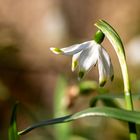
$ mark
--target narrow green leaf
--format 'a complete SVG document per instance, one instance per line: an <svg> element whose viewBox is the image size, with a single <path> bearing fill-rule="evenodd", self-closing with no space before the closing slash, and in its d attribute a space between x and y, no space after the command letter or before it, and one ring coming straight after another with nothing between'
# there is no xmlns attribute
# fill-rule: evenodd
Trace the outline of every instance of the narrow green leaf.
<svg viewBox="0 0 140 140"><path fill-rule="evenodd" d="M64 115L67 113L66 108L66 104L64 99L66 96L67 81L66 80L63 76L59 76L57 81L56 84L54 96L54 116L56 117Z"/></svg>
<svg viewBox="0 0 140 140"><path fill-rule="evenodd" d="M118 108L120 108L120 107L117 101L115 100L110 99L108 98L109 99L105 98L100 98L96 97L98 98L93 98L90 102L90 107L95 107L97 103L99 100L103 102L102 103L106 106Z"/></svg>
<svg viewBox="0 0 140 140"><path fill-rule="evenodd" d="M95 96L91 99L90 103L90 107L95 107L97 102L100 100L107 106L110 106L120 108L116 101L116 99L122 98L123 100L124 96L119 94L119 95L104 94L100 94L100 95Z"/></svg>
<svg viewBox="0 0 140 140"><path fill-rule="evenodd" d="M103 104L106 106L117 108L121 108L121 107L117 101L115 100L106 99L102 99Z"/></svg>
<svg viewBox="0 0 140 140"><path fill-rule="evenodd" d="M18 140L19 138L17 130L16 117L17 103L16 103L13 108L12 113L10 124L8 131L8 136L9 140Z"/></svg>
<svg viewBox="0 0 140 140"><path fill-rule="evenodd" d="M54 116L55 118L59 116L63 116L67 114L68 114L67 105L67 103L65 99L67 95L66 96L67 82L64 76L59 76L57 81L55 90L54 99ZM61 124L61 126L55 126L55 136L57 140L66 140L66 139L68 140L70 137L71 132L71 128L70 124Z"/></svg>
<svg viewBox="0 0 140 140"><path fill-rule="evenodd" d="M31 131L37 128L49 125L51 125L60 123L69 122L65 120L69 119L72 115L68 115L63 117L51 119L49 120L42 121L38 123L34 124L30 126L29 126L23 130L19 131L18 134L18 135L22 135L26 134Z"/></svg>
<svg viewBox="0 0 140 140"><path fill-rule="evenodd" d="M116 102L115 103L116 99L120 99L124 100L124 95L122 94L113 94L109 93L111 94L101 94L93 97L90 102L90 106L92 107L96 106L97 101L100 100L104 102L105 104L105 105L109 106L114 105L111 107L119 107L117 103ZM139 100L140 98L140 94L133 94L132 97L133 100Z"/></svg>
<svg viewBox="0 0 140 140"><path fill-rule="evenodd" d="M31 126L30 126L27 128L19 132L18 134L21 135L25 134L34 129L40 127L44 126L57 124L59 123L63 123L75 120L86 117L93 116L107 117L116 119L128 122L137 123L135 124L140 124L140 112L134 111L130 111L122 109L120 109L109 107L96 107L92 108L89 108L79 112L72 115L70 115L62 117L49 120L40 122Z"/></svg>
<svg viewBox="0 0 140 140"><path fill-rule="evenodd" d="M124 121L138 123L136 124L140 124L140 112L132 111L128 111L123 109L119 109L110 107L95 107L93 108L89 108L83 111L76 113L73 115L68 119L66 120L69 121L74 120L85 117L92 116L97 116L108 117Z"/></svg>

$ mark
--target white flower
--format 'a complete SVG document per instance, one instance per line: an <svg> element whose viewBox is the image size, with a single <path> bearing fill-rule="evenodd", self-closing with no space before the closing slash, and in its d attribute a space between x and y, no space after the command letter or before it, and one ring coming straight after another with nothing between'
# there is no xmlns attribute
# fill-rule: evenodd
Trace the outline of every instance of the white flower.
<svg viewBox="0 0 140 140"><path fill-rule="evenodd" d="M79 79L83 78L84 74L89 71L91 67L96 65L97 62L98 64L99 76L99 80L100 86L104 86L104 85L109 77L112 81L114 76L113 69L113 68L110 57L109 56L105 49L99 44L92 40L93 41L88 41L81 44L72 45L72 46L65 48L60 48L62 49L56 48L50 48L50 50L56 54L71 55L73 55L72 60L72 71L74 71L77 67L78 65L79 69Z"/></svg>

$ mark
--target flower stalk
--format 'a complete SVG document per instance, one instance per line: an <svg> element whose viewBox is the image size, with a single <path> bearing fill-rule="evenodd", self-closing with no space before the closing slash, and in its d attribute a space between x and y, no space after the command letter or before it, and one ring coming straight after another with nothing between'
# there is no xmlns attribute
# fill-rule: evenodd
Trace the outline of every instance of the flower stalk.
<svg viewBox="0 0 140 140"><path fill-rule="evenodd" d="M82 79L86 73L90 70L92 66L95 66L97 62L98 64L99 76L99 80L100 86L104 86L105 82L106 84L107 79L113 80L114 74L111 60L108 53L106 51L102 46L101 44L103 41L105 36L108 38L114 48L116 53L118 57L121 68L123 78L124 86L124 91L126 106L126 110L132 111L134 110L133 106L133 102L132 100L130 83L127 66L126 61L125 53L123 44L120 37L116 31L106 22L102 20L100 20L94 25L99 29L96 33L93 40L81 43L82 44L77 44L64 48L58 49L60 48L50 48L51 51L56 54L60 54L70 56L72 56L72 71L75 71L78 66L79 71L79 75L78 79ZM136 129L136 127L134 123L129 122L130 140L137 140Z"/></svg>
<svg viewBox="0 0 140 140"><path fill-rule="evenodd" d="M105 36L101 30L99 30L95 33L94 40L99 44L101 44L103 41L105 37Z"/></svg>
<svg viewBox="0 0 140 140"><path fill-rule="evenodd" d="M128 72L126 61L125 53L123 44L121 40L121 39L117 33L109 24L102 20L99 20L95 25L98 29L102 31L109 40L114 48L117 54L121 68L123 78L124 86L124 92L126 105L126 109L132 111L134 110L133 105L131 91L130 82ZM134 123L129 123L130 139L131 140L137 140L136 129L136 127Z"/></svg>

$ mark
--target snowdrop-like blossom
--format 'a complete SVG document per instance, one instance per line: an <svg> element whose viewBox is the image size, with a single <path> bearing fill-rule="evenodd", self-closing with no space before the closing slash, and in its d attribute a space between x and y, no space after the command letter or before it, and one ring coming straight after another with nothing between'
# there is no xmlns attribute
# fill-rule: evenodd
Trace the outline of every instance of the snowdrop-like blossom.
<svg viewBox="0 0 140 140"><path fill-rule="evenodd" d="M62 49L56 48L50 48L51 51L56 54L71 55L72 55L72 71L74 71L78 66L79 68L79 75L78 79L82 79L86 72L88 72L91 68L91 67L96 65L97 62L98 64L99 76L99 80L100 86L104 86L104 85L109 77L112 81L114 76L111 60L108 54L104 48L99 44L96 41L92 40L93 41L88 41L81 44L72 45L72 46L65 48L60 48Z"/></svg>

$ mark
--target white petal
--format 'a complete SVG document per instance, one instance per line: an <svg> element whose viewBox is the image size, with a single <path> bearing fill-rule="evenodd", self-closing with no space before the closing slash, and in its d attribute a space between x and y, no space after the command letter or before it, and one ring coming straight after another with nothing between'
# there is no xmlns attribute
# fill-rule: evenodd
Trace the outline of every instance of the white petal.
<svg viewBox="0 0 140 140"><path fill-rule="evenodd" d="M61 48L61 49L63 52L63 54L67 55L71 55L75 54L79 52L83 49L81 46L81 44L75 44L77 45L73 45L65 48Z"/></svg>
<svg viewBox="0 0 140 140"><path fill-rule="evenodd" d="M110 77L112 81L113 77L113 67L111 61L111 60L108 54L104 48L100 46L99 49L99 55L98 62L99 76L99 81L101 86L103 86L105 83L108 77Z"/></svg>
<svg viewBox="0 0 140 140"><path fill-rule="evenodd" d="M89 45L90 47L92 43L93 45L93 41L88 41L81 44L78 44L70 46L70 47L60 49L64 52L64 54L68 55L72 55L77 53L89 47Z"/></svg>
<svg viewBox="0 0 140 140"><path fill-rule="evenodd" d="M98 62L98 66L99 76L99 80L100 86L104 86L105 82L106 84L107 78L107 70L106 72L107 68L106 70L105 65L101 59L99 59Z"/></svg>
<svg viewBox="0 0 140 140"><path fill-rule="evenodd" d="M92 66L96 64L98 56L98 53L97 44L94 43L90 44L90 45L87 49L83 50L81 54L80 53L79 64L80 70L88 71Z"/></svg>
<svg viewBox="0 0 140 140"><path fill-rule="evenodd" d="M73 71L77 68L78 64L78 62L80 55L82 52L81 50L80 52L73 55L72 60L72 71Z"/></svg>
<svg viewBox="0 0 140 140"><path fill-rule="evenodd" d="M111 78L112 79L114 75L113 66L109 55L106 50L102 47L102 55L103 59L102 57L103 63L105 63L105 66L107 70L107 76Z"/></svg>

